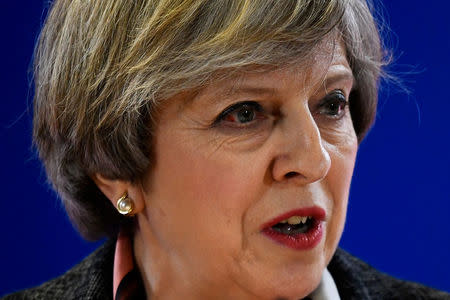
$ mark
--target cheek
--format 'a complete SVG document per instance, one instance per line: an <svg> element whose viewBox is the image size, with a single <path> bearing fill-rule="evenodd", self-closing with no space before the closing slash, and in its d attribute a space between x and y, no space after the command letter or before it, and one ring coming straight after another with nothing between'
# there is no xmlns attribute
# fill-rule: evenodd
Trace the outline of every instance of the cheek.
<svg viewBox="0 0 450 300"><path fill-rule="evenodd" d="M232 155L225 155L223 151L216 151L212 154L205 145L181 143L175 138L162 141L157 145L158 156L157 160L158 164L153 172L152 183L148 197L150 213L150 220L154 220L151 225L157 227L161 232L161 238L169 249L176 252L181 256L190 256L189 261L193 264L200 264L193 259L202 253L201 259L209 261L208 265L212 267L222 265L219 261L225 257L238 253L242 242L242 221L247 210L254 198L258 196L256 181L254 176L249 175L249 170L252 166L246 158Z"/></svg>
<svg viewBox="0 0 450 300"><path fill-rule="evenodd" d="M333 195L333 199L338 199L347 200L353 173L357 150L356 142L355 145L350 146L343 149L339 149L338 152L331 155L332 164L328 175L328 179Z"/></svg>
<svg viewBox="0 0 450 300"><path fill-rule="evenodd" d="M332 130L324 130L321 133L324 138L326 147L331 159L331 164L327 179L328 187L334 200L334 209L333 213L344 214L347 206L349 191L355 163L358 146L357 138L350 117L344 120L345 121L344 125Z"/></svg>
<svg viewBox="0 0 450 300"><path fill-rule="evenodd" d="M330 248L335 249L340 238L344 227L346 215L351 180L353 173L357 150L357 140L355 135L354 139L350 139L348 143L339 145L339 147L334 147L330 153L332 163L327 178L329 191L333 200L332 205L330 226L328 226L328 239L331 245Z"/></svg>

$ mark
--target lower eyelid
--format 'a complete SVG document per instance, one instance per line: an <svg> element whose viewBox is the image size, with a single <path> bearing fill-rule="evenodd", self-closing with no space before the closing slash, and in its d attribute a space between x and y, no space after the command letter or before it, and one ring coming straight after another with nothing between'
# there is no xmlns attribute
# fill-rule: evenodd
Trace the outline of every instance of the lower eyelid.
<svg viewBox="0 0 450 300"><path fill-rule="evenodd" d="M252 124L253 125L244 126L242 127L230 125L226 125L217 127L216 129L219 135L220 134L226 136L245 136L266 131L260 124L256 125Z"/></svg>
<svg viewBox="0 0 450 300"><path fill-rule="evenodd" d="M235 127L243 127L250 126L253 124L258 122L259 121L266 119L267 117L263 114L256 112L255 115L254 119L248 122L243 123L235 122L228 122L224 120L222 121L225 123L229 123L229 125L234 124Z"/></svg>
<svg viewBox="0 0 450 300"><path fill-rule="evenodd" d="M261 105L256 102L250 101L245 101L243 102L239 102L232 105L227 108L219 114L216 118L214 122L215 123L219 123L224 120L227 116L238 111L243 108L246 107L255 111L255 113L262 113L264 110Z"/></svg>

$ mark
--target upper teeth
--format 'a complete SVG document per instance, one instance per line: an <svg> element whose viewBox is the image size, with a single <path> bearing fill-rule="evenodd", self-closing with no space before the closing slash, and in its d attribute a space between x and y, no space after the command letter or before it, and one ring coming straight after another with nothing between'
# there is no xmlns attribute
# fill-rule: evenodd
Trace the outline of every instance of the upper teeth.
<svg viewBox="0 0 450 300"><path fill-rule="evenodd" d="M310 216L306 216L302 217L298 216L293 216L280 222L281 223L287 223L291 225L296 225L301 224L299 223L305 224L309 218L311 218Z"/></svg>

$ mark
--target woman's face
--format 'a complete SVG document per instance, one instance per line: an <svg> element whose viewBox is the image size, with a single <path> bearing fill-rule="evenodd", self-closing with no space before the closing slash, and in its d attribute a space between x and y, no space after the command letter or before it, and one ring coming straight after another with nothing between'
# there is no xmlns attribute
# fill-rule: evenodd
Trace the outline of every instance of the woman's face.
<svg viewBox="0 0 450 300"><path fill-rule="evenodd" d="M162 110L155 133L155 164L144 184L145 211L138 217L136 253L139 266L150 280L146 283L155 293L165 282L174 281L165 288L190 291L199 296L269 299L282 298L294 299L308 295L319 283L323 272L335 251L344 226L349 189L357 150L357 142L347 102L354 81L342 45L327 42L320 45L309 64L300 64L268 72L243 72L230 79L213 82L199 92L179 95L169 100Z"/></svg>

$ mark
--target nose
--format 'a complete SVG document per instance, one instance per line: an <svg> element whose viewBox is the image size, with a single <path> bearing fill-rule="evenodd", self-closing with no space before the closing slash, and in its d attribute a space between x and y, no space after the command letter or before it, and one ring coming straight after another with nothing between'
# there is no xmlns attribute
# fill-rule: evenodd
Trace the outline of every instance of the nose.
<svg viewBox="0 0 450 300"><path fill-rule="evenodd" d="M272 165L273 180L281 182L294 182L298 184L306 184L318 181L325 177L330 169L331 163L330 155L323 145L321 135L318 127L308 108L300 114L295 113L290 116L285 118L280 126L279 137L280 141L278 149Z"/></svg>

